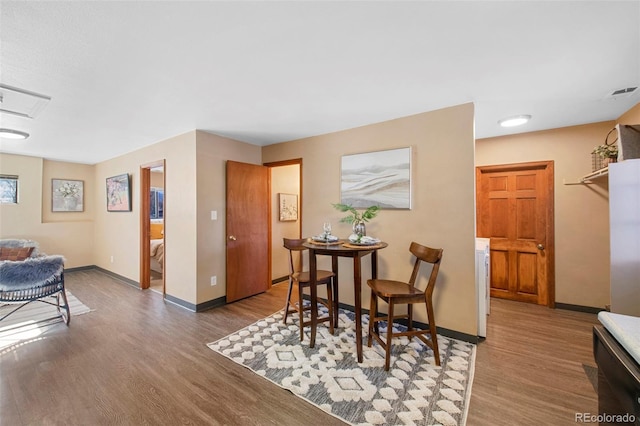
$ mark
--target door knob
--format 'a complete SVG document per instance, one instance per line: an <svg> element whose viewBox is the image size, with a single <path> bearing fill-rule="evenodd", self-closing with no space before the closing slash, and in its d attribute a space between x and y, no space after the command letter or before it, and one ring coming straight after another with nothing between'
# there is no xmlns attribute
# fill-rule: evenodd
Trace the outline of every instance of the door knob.
<svg viewBox="0 0 640 426"><path fill-rule="evenodd" d="M544 248L545 248L543 244L538 244L537 247L539 250L544 250Z"/></svg>
<svg viewBox="0 0 640 426"><path fill-rule="evenodd" d="M227 238L229 238L229 240L235 241L237 240L235 236L233 235L231 235Z"/></svg>

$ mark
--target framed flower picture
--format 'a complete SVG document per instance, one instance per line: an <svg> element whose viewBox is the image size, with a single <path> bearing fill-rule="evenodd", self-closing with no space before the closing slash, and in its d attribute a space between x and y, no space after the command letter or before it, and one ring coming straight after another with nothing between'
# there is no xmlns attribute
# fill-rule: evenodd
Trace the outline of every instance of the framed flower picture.
<svg viewBox="0 0 640 426"><path fill-rule="evenodd" d="M129 212L132 210L131 205L131 191L130 178L129 174L122 174L116 176L110 177L106 179L107 211L112 212Z"/></svg>
<svg viewBox="0 0 640 426"><path fill-rule="evenodd" d="M279 221L296 221L298 218L298 198L296 194L279 193Z"/></svg>
<svg viewBox="0 0 640 426"><path fill-rule="evenodd" d="M84 211L84 181L79 180L57 179L52 179L52 212L80 212Z"/></svg>

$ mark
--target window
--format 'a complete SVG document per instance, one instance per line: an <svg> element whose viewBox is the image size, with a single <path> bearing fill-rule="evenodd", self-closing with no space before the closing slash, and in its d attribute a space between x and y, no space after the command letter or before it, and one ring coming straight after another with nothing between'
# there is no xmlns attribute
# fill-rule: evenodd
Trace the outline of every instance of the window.
<svg viewBox="0 0 640 426"><path fill-rule="evenodd" d="M150 190L150 219L163 219L164 215L164 202L163 204L164 196L164 192L162 188L155 188L151 187Z"/></svg>
<svg viewBox="0 0 640 426"><path fill-rule="evenodd" d="M8 175L0 175L0 203L5 204L17 204L18 200L18 176Z"/></svg>

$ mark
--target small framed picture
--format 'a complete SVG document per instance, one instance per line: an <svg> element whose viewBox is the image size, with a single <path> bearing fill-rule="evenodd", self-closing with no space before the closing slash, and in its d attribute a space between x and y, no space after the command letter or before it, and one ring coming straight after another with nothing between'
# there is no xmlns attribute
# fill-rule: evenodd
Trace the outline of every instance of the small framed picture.
<svg viewBox="0 0 640 426"><path fill-rule="evenodd" d="M110 177L106 179L107 211L112 212L129 212L132 210L131 205L131 191L130 178L129 174L122 174L116 176Z"/></svg>
<svg viewBox="0 0 640 426"><path fill-rule="evenodd" d="M298 196L294 194L279 193L279 221L296 221L298 218Z"/></svg>
<svg viewBox="0 0 640 426"><path fill-rule="evenodd" d="M84 182L80 180L56 179L52 179L52 212L80 212L84 211Z"/></svg>

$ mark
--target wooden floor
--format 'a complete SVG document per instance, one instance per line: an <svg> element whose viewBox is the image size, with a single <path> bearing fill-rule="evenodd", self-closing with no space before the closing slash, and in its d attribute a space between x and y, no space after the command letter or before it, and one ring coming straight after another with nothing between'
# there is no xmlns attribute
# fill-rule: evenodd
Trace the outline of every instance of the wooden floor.
<svg viewBox="0 0 640 426"><path fill-rule="evenodd" d="M285 298L286 284L275 285L269 292L205 312L196 314L162 301L161 294L136 289L95 270L66 273L65 277L68 290L95 311L73 317L69 327L59 324L49 327L41 337L0 351L0 425L283 425L338 425L344 423L209 349L205 345L281 309ZM479 344L467 425L573 425L576 412L597 412L597 395L583 370L583 364L595 366L591 352L591 326L597 322L595 315L557 310L493 299L487 340Z"/></svg>

